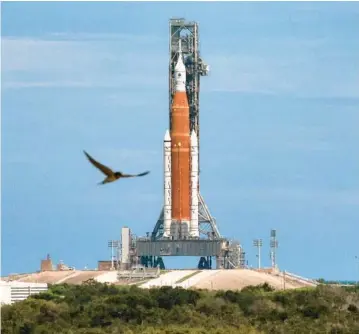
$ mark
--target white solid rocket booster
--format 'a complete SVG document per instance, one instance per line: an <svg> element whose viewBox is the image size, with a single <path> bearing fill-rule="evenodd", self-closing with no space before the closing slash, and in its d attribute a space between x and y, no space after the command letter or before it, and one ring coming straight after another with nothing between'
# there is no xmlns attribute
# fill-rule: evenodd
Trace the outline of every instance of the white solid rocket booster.
<svg viewBox="0 0 359 334"><path fill-rule="evenodd" d="M198 139L196 134L193 129L190 137L191 157L191 211L190 234L193 237L199 237L198 209Z"/></svg>
<svg viewBox="0 0 359 334"><path fill-rule="evenodd" d="M171 202L172 198L171 189L171 138L168 130L166 130L164 141L164 230L163 237L170 237L171 220L172 218L171 211L171 207L172 203Z"/></svg>

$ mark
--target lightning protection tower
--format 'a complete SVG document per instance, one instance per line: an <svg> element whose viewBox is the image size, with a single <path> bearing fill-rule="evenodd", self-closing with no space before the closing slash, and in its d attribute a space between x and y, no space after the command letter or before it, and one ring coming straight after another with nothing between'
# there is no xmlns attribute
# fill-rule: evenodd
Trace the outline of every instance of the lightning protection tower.
<svg viewBox="0 0 359 334"><path fill-rule="evenodd" d="M179 40L181 40L182 52L185 60L186 72L186 88L190 110L190 131L195 130L198 138L198 151L200 156L200 133L199 110L200 77L209 75L209 66L200 58L199 43L198 22L188 21L182 18L175 18L169 20L169 32L170 36L169 41L169 114L170 130L171 128L171 108L175 91L174 78L174 67L178 60ZM198 206L199 204L199 226L200 236L210 239L217 239L221 238L215 219L211 214L199 190ZM152 240L156 240L161 238L163 234L163 208L152 233ZM199 177L198 179L198 188L199 186Z"/></svg>
<svg viewBox="0 0 359 334"><path fill-rule="evenodd" d="M278 242L276 236L276 230L272 229L270 235L270 256L272 268L273 270L277 269L276 256L276 250L278 247Z"/></svg>
<svg viewBox="0 0 359 334"><path fill-rule="evenodd" d="M261 248L263 244L262 241L262 239L254 239L253 242L253 246L257 248L257 256L256 254L258 261L258 269L262 268L261 267Z"/></svg>

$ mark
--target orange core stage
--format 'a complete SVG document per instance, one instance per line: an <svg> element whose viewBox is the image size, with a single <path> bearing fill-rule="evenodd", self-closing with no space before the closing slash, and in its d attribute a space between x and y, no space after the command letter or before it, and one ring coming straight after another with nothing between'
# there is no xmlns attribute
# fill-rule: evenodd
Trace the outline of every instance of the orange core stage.
<svg viewBox="0 0 359 334"><path fill-rule="evenodd" d="M190 140L189 117L189 106L186 92L178 91L174 93L172 108L172 122L171 137L172 141L171 146L171 167L172 173L171 177L172 189L172 220L177 222L188 221L190 220L190 206L191 202L190 197Z"/></svg>

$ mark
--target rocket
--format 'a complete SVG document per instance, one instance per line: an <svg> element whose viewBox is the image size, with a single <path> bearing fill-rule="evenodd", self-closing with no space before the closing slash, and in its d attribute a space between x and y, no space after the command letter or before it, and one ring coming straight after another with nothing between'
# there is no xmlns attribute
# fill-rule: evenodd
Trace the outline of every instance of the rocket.
<svg viewBox="0 0 359 334"><path fill-rule="evenodd" d="M195 131L190 132L189 109L188 100L186 92L186 69L183 60L181 45L181 41L179 41L179 51L178 60L174 70L175 88L171 110L171 119L172 127L170 133L167 129L164 139L164 222L163 237L199 237L198 220L198 140Z"/></svg>

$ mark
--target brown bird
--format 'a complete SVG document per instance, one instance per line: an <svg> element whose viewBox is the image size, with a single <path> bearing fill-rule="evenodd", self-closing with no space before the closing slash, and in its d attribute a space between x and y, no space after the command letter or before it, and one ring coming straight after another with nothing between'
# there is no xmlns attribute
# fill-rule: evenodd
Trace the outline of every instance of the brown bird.
<svg viewBox="0 0 359 334"><path fill-rule="evenodd" d="M122 174L124 173L118 171L116 172L112 171L109 167L105 166L93 159L85 150L84 153L87 157L90 162L107 176L103 181L98 184L103 184L115 181L121 178L126 178L144 176L150 173L149 171L144 172L139 174L131 175L133 174Z"/></svg>

